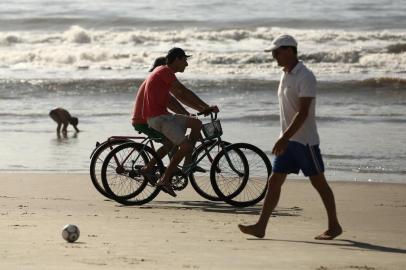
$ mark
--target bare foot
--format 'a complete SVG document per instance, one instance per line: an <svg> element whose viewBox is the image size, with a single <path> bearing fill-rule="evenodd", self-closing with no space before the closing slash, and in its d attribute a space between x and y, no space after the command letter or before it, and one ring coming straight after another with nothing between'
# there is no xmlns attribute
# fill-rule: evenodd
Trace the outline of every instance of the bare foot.
<svg viewBox="0 0 406 270"><path fill-rule="evenodd" d="M260 238L262 238L265 236L265 232L259 228L258 227L255 223L255 225L250 225L248 226L239 224L238 226L241 232L247 234Z"/></svg>
<svg viewBox="0 0 406 270"><path fill-rule="evenodd" d="M329 229L320 235L315 237L316 240L333 240L333 239L341 234L342 234L342 229L339 225L339 227L333 229Z"/></svg>
<svg viewBox="0 0 406 270"><path fill-rule="evenodd" d="M163 191L167 193L173 197L176 197L177 195L172 188L171 184L170 183L166 183L162 181L162 179L155 185Z"/></svg>

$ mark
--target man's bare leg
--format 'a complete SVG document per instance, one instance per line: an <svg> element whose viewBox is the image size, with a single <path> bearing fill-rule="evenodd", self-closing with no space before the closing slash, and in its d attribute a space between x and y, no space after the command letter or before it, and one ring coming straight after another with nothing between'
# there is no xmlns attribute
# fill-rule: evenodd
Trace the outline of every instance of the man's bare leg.
<svg viewBox="0 0 406 270"><path fill-rule="evenodd" d="M342 233L342 229L338 221L335 202L334 195L330 187L327 182L323 173L319 174L320 175L310 177L311 182L314 188L317 190L321 197L324 205L326 209L328 217L328 230L320 235L315 237L315 239L320 240L331 240L333 239Z"/></svg>
<svg viewBox="0 0 406 270"><path fill-rule="evenodd" d="M192 151L193 147L194 146L190 143L188 139L185 139L185 140L180 146L178 150L172 158L163 176L156 185L162 187L166 192L175 197L176 195L171 186L171 178L177 168L177 166L180 162L185 156L187 154Z"/></svg>
<svg viewBox="0 0 406 270"><path fill-rule="evenodd" d="M241 232L260 238L263 238L265 235L266 229L269 219L279 200L280 196L281 188L285 180L287 175L278 173L273 173L268 180L267 191L261 213L258 221L256 224L247 226L243 225L238 225Z"/></svg>
<svg viewBox="0 0 406 270"><path fill-rule="evenodd" d="M65 122L63 123L62 132L66 134L67 132L68 122Z"/></svg>
<svg viewBox="0 0 406 270"><path fill-rule="evenodd" d="M163 142L163 146L160 147L156 152L159 159L163 159L172 149L174 146L170 141L166 140ZM153 158L140 170L144 173L147 173L151 171L156 164L156 160L157 159Z"/></svg>
<svg viewBox="0 0 406 270"><path fill-rule="evenodd" d="M147 164L140 169L140 173L145 177L146 177L148 181L151 185L155 186L157 181L158 181L159 176L156 174L157 172L158 171L154 170L154 166L156 165L157 161L155 158L152 158ZM161 146L156 152L159 159L162 159L167 153L168 152L166 147L165 146Z"/></svg>
<svg viewBox="0 0 406 270"><path fill-rule="evenodd" d="M191 154L195 143L188 138L186 138L179 147L178 151L175 154L171 159L169 164L162 178L156 185L161 186L172 196L177 196L171 187L170 182L172 176L177 168L177 166L184 157ZM201 124L200 120L194 118L190 118L186 120L186 127L191 128L191 132L189 136L193 139L199 136L195 134L200 134Z"/></svg>
<svg viewBox="0 0 406 270"><path fill-rule="evenodd" d="M59 134L61 129L62 124L60 123L58 123L57 126L56 130L57 134Z"/></svg>
<svg viewBox="0 0 406 270"><path fill-rule="evenodd" d="M188 153L186 154L185 159L183 165L184 169L188 169L187 168L191 163L192 159L192 155L193 149L197 141L197 140L201 139L201 129L202 125L201 121L193 118L191 118L187 120L187 126L191 128L191 131L189 135L189 140L192 144L193 145L192 150Z"/></svg>

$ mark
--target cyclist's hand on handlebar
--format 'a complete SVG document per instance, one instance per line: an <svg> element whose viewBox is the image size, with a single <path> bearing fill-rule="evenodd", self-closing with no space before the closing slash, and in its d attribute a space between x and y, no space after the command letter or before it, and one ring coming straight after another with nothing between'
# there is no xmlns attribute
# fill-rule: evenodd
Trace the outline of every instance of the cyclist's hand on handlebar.
<svg viewBox="0 0 406 270"><path fill-rule="evenodd" d="M214 106L210 106L211 112L216 113L220 112L219 111L219 109L215 104Z"/></svg>
<svg viewBox="0 0 406 270"><path fill-rule="evenodd" d="M219 111L218 107L216 106L211 106L209 107L205 110L200 113L203 114L206 116L210 114L211 113L218 113Z"/></svg>

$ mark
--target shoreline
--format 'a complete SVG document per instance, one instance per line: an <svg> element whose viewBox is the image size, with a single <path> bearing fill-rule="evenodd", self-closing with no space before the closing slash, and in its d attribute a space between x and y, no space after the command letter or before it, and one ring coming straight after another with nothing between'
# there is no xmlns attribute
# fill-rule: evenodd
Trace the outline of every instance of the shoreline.
<svg viewBox="0 0 406 270"><path fill-rule="evenodd" d="M89 172L87 171L58 171L48 170L50 171L42 170L37 171L33 170L16 171L10 170L0 170L0 179L2 174L32 174L39 175L37 174L52 175L52 174L59 175L81 175L90 179ZM405 177L405 181L384 181L354 180L336 179L332 180L331 177L327 177L327 182L332 183L341 183L364 184L393 184L406 185L406 175ZM296 178L290 180L288 175L287 181L299 181L297 182L306 181L310 181L302 175L292 175Z"/></svg>
<svg viewBox="0 0 406 270"><path fill-rule="evenodd" d="M312 238L325 230L326 216L320 199L308 181L288 180L284 186L280 202L270 221L265 238L261 240L245 236L238 231L237 223L250 224L256 220L262 205L245 208L234 208L223 203L206 201L197 195L190 185L175 198L161 194L151 203L140 206L124 207L101 196L94 188L87 174L62 174L0 173L0 233L3 238L0 244L0 267L10 269L132 269L138 266L142 269L257 269L322 269L326 270L359 269L405 269L406 239L406 186L402 184L330 182L336 198L339 218L344 230L343 234L333 241L317 241ZM77 224L82 232L77 243L71 244L65 242L61 236L61 228L68 223Z"/></svg>

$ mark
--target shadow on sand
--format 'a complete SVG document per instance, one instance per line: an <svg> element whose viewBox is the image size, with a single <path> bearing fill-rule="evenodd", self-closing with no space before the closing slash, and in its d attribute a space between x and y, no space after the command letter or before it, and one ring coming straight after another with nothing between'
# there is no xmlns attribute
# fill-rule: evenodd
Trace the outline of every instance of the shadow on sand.
<svg viewBox="0 0 406 270"><path fill-rule="evenodd" d="M237 214L256 215L260 214L261 209L263 205L257 205L249 207L241 208L235 207L227 204L223 202L201 201L154 201L147 205L139 206L134 206L143 209L161 209L184 210L196 210L206 212L212 212L228 214ZM291 208L278 207L274 212L272 216L299 216L302 209L298 207L289 207ZM124 207L132 207L130 206L121 206Z"/></svg>
<svg viewBox="0 0 406 270"><path fill-rule="evenodd" d="M361 250L374 251L390 253L406 254L406 249L388 247L364 242L346 239L337 239L330 241L299 241L295 240L273 239L266 239L250 238L247 240L264 240L273 241L286 242L301 243L321 245L335 246L339 247L343 249L356 250Z"/></svg>

